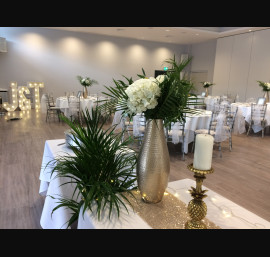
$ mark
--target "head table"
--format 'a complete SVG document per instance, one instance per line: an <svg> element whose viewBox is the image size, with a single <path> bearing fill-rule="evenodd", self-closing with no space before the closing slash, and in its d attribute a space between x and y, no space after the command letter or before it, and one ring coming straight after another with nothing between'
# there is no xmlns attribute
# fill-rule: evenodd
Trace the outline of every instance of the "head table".
<svg viewBox="0 0 270 257"><path fill-rule="evenodd" d="M54 159L58 156L61 156L69 154L73 154L71 150L64 145L58 145L66 141L62 139L57 140L47 140L45 143L42 163L40 173L40 184L39 195L46 196L41 216L40 223L43 229L62 229L66 228L65 224L71 216L70 210L63 208L58 209L51 215L53 208L57 206L57 200L50 197L53 196L57 198L61 195L66 197L71 198L75 186L71 184L60 185L71 180L70 178L60 178L55 175L51 176L51 171L52 167L46 167L47 162ZM225 229L270 229L270 222L267 221L247 210L216 193L210 189L205 187L208 191L207 196L204 200L207 206L207 214L206 218L213 222L219 227ZM110 220L106 215L102 215L102 219L98 220L96 216L88 210L83 215L81 210L78 220L77 229L151 229L152 227L136 212L128 206L129 214L120 207L120 218L118 218L114 212ZM177 180L169 183L166 191L174 196L186 205L192 198L188 191L191 186L195 187L195 181L189 179ZM104 214L108 213L107 208ZM187 170L185 172L191 172Z"/></svg>

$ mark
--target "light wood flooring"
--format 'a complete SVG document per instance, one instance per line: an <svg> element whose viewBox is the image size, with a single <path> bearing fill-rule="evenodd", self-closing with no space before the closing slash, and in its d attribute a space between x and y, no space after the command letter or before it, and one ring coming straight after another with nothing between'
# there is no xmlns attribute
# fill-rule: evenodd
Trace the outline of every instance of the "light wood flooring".
<svg viewBox="0 0 270 257"><path fill-rule="evenodd" d="M45 142L47 140L64 138L64 132L68 127L66 124L57 120L46 123L44 114L33 109L28 113L18 112L14 112L14 117L20 117L21 113L23 119L11 121L5 120L10 116L0 116L0 229L41 229L40 220L44 202L44 198L38 194L40 184L39 177ZM222 158L220 158L217 148L214 148L212 165L214 169L214 173L208 175L203 185L241 206L263 218L270 222L270 133L267 129L265 138L261 138L261 133L254 134L253 132L248 138L245 134L233 136L233 148L232 152L229 151L228 142L222 143ZM185 162L181 160L180 145L175 145L168 143L171 162L170 181L178 180L188 178L193 179L193 173L187 169L187 165L193 162L193 153L187 153Z"/></svg>

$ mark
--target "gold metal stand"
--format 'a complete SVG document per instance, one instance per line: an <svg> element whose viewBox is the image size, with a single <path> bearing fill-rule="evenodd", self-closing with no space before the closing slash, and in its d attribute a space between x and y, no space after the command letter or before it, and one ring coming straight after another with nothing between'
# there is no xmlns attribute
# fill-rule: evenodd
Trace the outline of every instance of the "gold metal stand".
<svg viewBox="0 0 270 257"><path fill-rule="evenodd" d="M196 188L192 187L189 191L194 199L191 200L188 205L188 212L191 218L191 220L187 221L185 225L185 229L207 229L206 225L202 222L202 219L206 216L207 212L207 207L204 201L202 199L208 196L204 194L207 190L202 190L202 184L204 179L206 179L205 175L208 174L215 172L214 171L213 167L209 170L198 170L193 167L193 163L191 164L186 167L191 171L195 173L194 178L195 176L196 182Z"/></svg>

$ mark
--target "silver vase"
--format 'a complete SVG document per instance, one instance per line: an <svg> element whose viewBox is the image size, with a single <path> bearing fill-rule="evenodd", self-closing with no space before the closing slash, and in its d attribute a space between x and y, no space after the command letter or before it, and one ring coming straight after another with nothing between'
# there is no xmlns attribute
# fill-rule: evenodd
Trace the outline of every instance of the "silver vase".
<svg viewBox="0 0 270 257"><path fill-rule="evenodd" d="M168 184L168 180L170 171L170 162L168 149L164 131L163 120L159 119L155 119L147 121L145 132L143 140L138 157L136 170L137 174L137 178L138 186L142 198L145 202L152 203L157 203L161 201Z"/></svg>
<svg viewBox="0 0 270 257"><path fill-rule="evenodd" d="M84 86L83 89L83 98L86 99L87 99L88 95L88 91L86 86Z"/></svg>
<svg viewBox="0 0 270 257"><path fill-rule="evenodd" d="M267 98L266 99L265 103L268 103L269 101L269 91L265 91L265 93L263 97Z"/></svg>

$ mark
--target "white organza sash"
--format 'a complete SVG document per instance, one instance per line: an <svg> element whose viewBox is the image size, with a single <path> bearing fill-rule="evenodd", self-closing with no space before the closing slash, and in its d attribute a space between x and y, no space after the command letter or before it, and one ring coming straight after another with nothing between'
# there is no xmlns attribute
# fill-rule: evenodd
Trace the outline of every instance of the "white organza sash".
<svg viewBox="0 0 270 257"><path fill-rule="evenodd" d="M255 107L254 105L253 114L253 120L254 124L253 124L252 128L254 131L254 133L256 133L260 131L261 129L262 131L261 122L262 121L261 114L261 110L262 106L256 105Z"/></svg>
<svg viewBox="0 0 270 257"><path fill-rule="evenodd" d="M221 111L216 118L217 123L215 133L215 142L220 142L225 141L229 136L229 132L227 128L226 130L225 123L226 115L224 111Z"/></svg>
<svg viewBox="0 0 270 257"><path fill-rule="evenodd" d="M117 124L116 128L114 129L119 129L123 127L122 121L123 122L124 122L121 117L122 111L116 111L114 115L113 122L112 121L112 126Z"/></svg>
<svg viewBox="0 0 270 257"><path fill-rule="evenodd" d="M133 136L136 137L140 135L140 130L139 132L140 126L140 116L142 115L138 115L138 114L134 116L133 117Z"/></svg>
<svg viewBox="0 0 270 257"><path fill-rule="evenodd" d="M178 144L180 141L180 136L182 135L182 131L181 126L179 122L175 122L177 123L172 123L171 129L172 135L172 143L174 144Z"/></svg>

